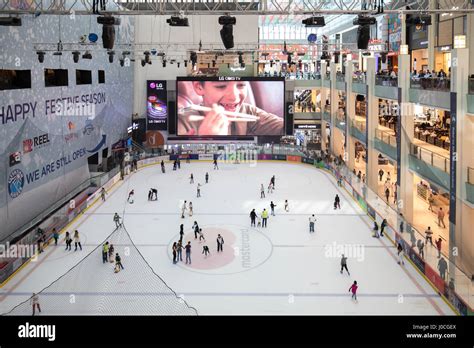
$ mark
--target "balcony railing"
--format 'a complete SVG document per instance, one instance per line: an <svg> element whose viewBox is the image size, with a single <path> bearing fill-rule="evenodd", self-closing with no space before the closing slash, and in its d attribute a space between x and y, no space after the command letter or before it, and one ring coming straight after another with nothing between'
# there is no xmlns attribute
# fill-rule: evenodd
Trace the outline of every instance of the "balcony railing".
<svg viewBox="0 0 474 348"><path fill-rule="evenodd" d="M325 76L325 80L330 80L330 72L326 72Z"/></svg>
<svg viewBox="0 0 474 348"><path fill-rule="evenodd" d="M468 167L467 170L467 182L472 185L474 185L474 168L470 167Z"/></svg>
<svg viewBox="0 0 474 348"><path fill-rule="evenodd" d="M286 80L321 80L321 74L318 72L313 73L307 72L304 73L300 72L298 73L279 73L275 74L265 73L259 73L258 76L261 77L285 77Z"/></svg>
<svg viewBox="0 0 474 348"><path fill-rule="evenodd" d="M434 152L427 149L411 143L411 155L412 155L428 164L441 170L449 174L450 166L450 162L449 158Z"/></svg>
<svg viewBox="0 0 474 348"><path fill-rule="evenodd" d="M433 90L433 91L450 92L450 79L446 78L436 78L438 77L431 78L427 78L421 77L423 78L411 77L411 83L410 87L414 89Z"/></svg>
<svg viewBox="0 0 474 348"><path fill-rule="evenodd" d="M352 126L357 129L361 132L365 134L366 130L366 122L354 120L351 123Z"/></svg>
<svg viewBox="0 0 474 348"><path fill-rule="evenodd" d="M397 146L396 137L393 133L386 131L378 129L376 129L375 132L375 137L385 143L393 147L395 147Z"/></svg>
<svg viewBox="0 0 474 348"><path fill-rule="evenodd" d="M355 73L352 78L352 82L355 83L366 84L366 78L365 74L361 73Z"/></svg>
<svg viewBox="0 0 474 348"><path fill-rule="evenodd" d="M337 74L336 75L336 81L343 82L345 82L345 74L339 73Z"/></svg>
<svg viewBox="0 0 474 348"><path fill-rule="evenodd" d="M377 75L375 78L375 85L382 86L397 87L398 85L398 78L396 77L387 76L381 75Z"/></svg>
<svg viewBox="0 0 474 348"><path fill-rule="evenodd" d="M469 94L470 94L474 95L474 77L470 77L472 78L469 78Z"/></svg>

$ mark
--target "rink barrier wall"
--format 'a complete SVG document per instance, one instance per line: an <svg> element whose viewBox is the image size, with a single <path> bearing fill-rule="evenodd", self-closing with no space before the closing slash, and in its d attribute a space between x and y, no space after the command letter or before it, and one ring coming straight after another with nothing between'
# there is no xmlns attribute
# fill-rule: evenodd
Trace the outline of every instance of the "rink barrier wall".
<svg viewBox="0 0 474 348"><path fill-rule="evenodd" d="M100 192L103 186L108 192L121 180L120 172L108 180L101 188L89 187L80 193L67 203L61 207L38 225L43 230L46 237L43 247L43 252L53 241L53 235L52 231L55 227L60 236L84 213L96 203L100 198ZM9 258L5 261L0 263L0 288L4 287L9 281L31 261L31 258ZM36 229L15 243L14 245L36 245L39 238L36 234Z"/></svg>

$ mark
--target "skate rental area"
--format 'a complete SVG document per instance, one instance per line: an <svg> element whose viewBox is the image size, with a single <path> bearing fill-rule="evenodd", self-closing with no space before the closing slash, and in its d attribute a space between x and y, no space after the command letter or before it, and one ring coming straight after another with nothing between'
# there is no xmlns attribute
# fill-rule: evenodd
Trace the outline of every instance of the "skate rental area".
<svg viewBox="0 0 474 348"><path fill-rule="evenodd" d="M242 343L251 335L256 344L315 342L313 331L317 327L319 341L331 344L388 344L473 345L468 329L474 324L474 157L473 153L474 105L474 6L470 1L416 0L410 4L399 0L311 1L160 1L24 2L0 0L0 311L0 346L26 346L30 344L146 344L181 338L186 344L204 341ZM245 335L229 339L229 328L245 328ZM346 334L329 336L336 326ZM260 323L270 323L272 338ZM78 330L71 343L70 328Z"/></svg>

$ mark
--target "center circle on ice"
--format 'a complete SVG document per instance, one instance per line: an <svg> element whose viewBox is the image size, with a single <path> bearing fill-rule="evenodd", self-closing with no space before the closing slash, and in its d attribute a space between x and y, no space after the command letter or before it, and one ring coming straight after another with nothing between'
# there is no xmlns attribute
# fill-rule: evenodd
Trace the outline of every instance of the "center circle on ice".
<svg viewBox="0 0 474 348"><path fill-rule="evenodd" d="M199 239L195 239L194 232L189 232L184 235L183 242L183 246L189 241L191 241L191 264L185 264L186 259L185 250L183 250L183 261L177 264L189 270L211 274L230 274L244 272L261 265L269 258L272 252L272 243L265 235L256 229L244 226L230 225L224 227L220 226L202 226L205 241L199 242ZM217 253L217 238L220 233L224 240L223 252ZM203 253L203 245L209 246L210 254L206 257ZM172 241L169 249L170 251L173 243Z"/></svg>

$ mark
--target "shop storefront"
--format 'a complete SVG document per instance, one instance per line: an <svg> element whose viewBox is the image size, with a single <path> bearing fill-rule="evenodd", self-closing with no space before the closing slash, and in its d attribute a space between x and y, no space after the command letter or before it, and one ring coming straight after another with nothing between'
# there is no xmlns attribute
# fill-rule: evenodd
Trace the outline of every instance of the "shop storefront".
<svg viewBox="0 0 474 348"><path fill-rule="evenodd" d="M411 70L414 71L427 70L429 65L428 56L428 30L426 26L418 25L407 26L408 38L408 43L411 54Z"/></svg>
<svg viewBox="0 0 474 348"><path fill-rule="evenodd" d="M295 112L299 113L300 112L321 112L321 91L318 89L305 89L295 88L294 93L294 100Z"/></svg>
<svg viewBox="0 0 474 348"><path fill-rule="evenodd" d="M415 114L414 119L415 127L414 132L414 136L417 140L434 146L430 147L433 151L437 151L437 148L444 151L438 151L440 154L449 155L450 143L450 125L451 121L450 112L446 110L430 108L418 105L415 105L414 110Z"/></svg>
<svg viewBox="0 0 474 348"><path fill-rule="evenodd" d="M294 120L294 132L297 146L302 146L309 150L321 150L322 135L321 134L321 125L320 121L300 120Z"/></svg>

